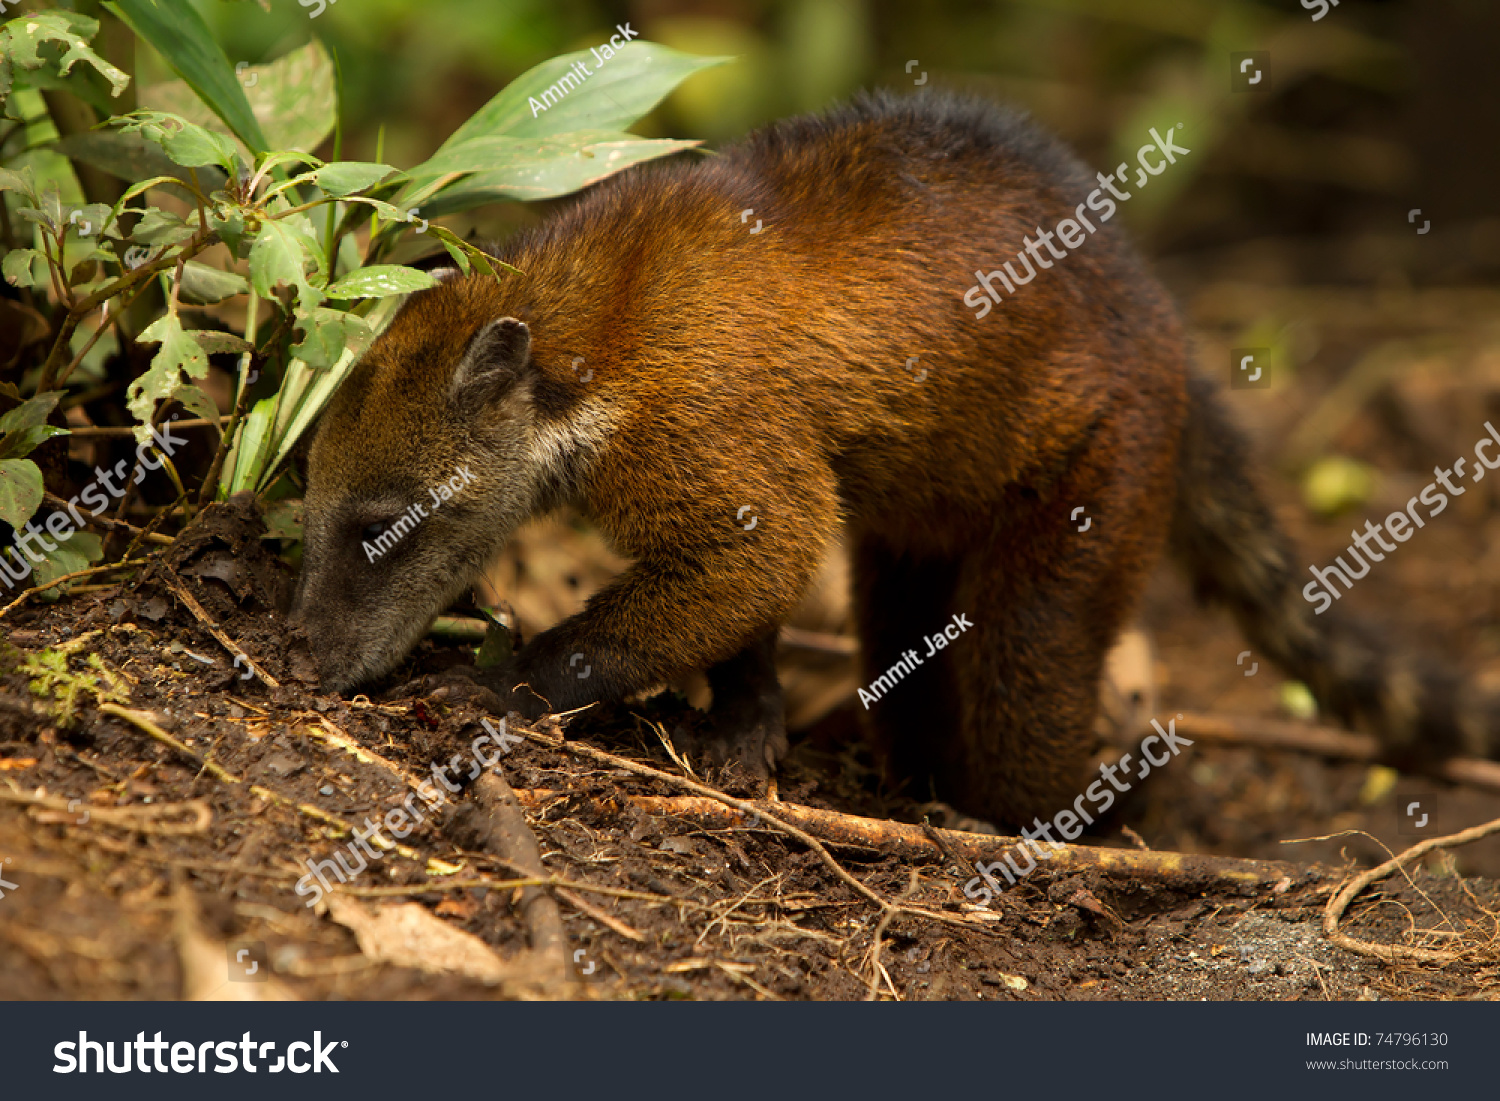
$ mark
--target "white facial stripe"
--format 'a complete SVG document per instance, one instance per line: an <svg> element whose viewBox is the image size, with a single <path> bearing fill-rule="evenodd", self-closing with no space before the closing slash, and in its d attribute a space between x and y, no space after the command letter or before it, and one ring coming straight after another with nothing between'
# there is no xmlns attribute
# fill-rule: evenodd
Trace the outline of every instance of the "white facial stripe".
<svg viewBox="0 0 1500 1101"><path fill-rule="evenodd" d="M586 459L602 447L614 427L615 415L602 400L592 399L580 403L569 417L560 420L536 423L533 427L533 454L538 474L539 487L564 487L572 475L579 473L579 459Z"/></svg>

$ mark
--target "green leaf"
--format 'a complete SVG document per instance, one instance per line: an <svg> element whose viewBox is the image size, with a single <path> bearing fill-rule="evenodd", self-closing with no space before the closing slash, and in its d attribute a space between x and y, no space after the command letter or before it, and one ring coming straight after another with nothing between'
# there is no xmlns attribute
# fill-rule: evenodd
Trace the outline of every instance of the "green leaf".
<svg viewBox="0 0 1500 1101"><path fill-rule="evenodd" d="M476 173L424 200L421 208L429 218L501 199L538 200L568 194L636 164L698 146L697 141L639 139L630 135L604 132L580 132L542 141L496 137L482 138L446 149L410 173L414 180L454 172Z"/></svg>
<svg viewBox="0 0 1500 1101"><path fill-rule="evenodd" d="M57 74L66 76L74 64L81 61L93 67L110 83L112 96L118 96L129 83L129 76L97 55L86 43L98 33L99 25L97 20L73 12L54 11L29 13L0 27L0 98L9 94L10 63L28 70L40 69L49 64L38 51L43 42L55 42L68 46L55 63Z"/></svg>
<svg viewBox="0 0 1500 1101"><path fill-rule="evenodd" d="M256 74L255 82L247 93L250 103L268 138L272 149L311 152L331 134L336 123L337 101L334 66L326 48L314 37L306 44L265 65L246 67L245 75Z"/></svg>
<svg viewBox="0 0 1500 1101"><path fill-rule="evenodd" d="M309 153L325 140L334 127L336 104L333 65L323 45L315 40L266 65L247 66L238 73L241 83L251 85L243 92L269 143L265 148L285 152ZM231 132L184 81L168 81L141 89L141 104L180 116L212 131ZM248 159L257 159L260 151L252 151L247 144Z"/></svg>
<svg viewBox="0 0 1500 1101"><path fill-rule="evenodd" d="M173 69L248 148L258 155L270 147L230 63L195 7L180 0L114 0L103 5L117 15L140 37L156 49Z"/></svg>
<svg viewBox="0 0 1500 1101"><path fill-rule="evenodd" d="M221 479L219 494L223 499L245 490L255 488L265 470L265 460L271 445L270 433L277 402L276 397L259 400L242 419L226 464L229 475Z"/></svg>
<svg viewBox="0 0 1500 1101"><path fill-rule="evenodd" d="M0 519L14 528L21 528L36 511L42 501L44 489L42 475L35 463L24 459L0 460Z"/></svg>
<svg viewBox="0 0 1500 1101"><path fill-rule="evenodd" d="M299 329L304 335L301 343L293 347L292 354L314 369L325 369L333 366L349 349L356 355L360 355L374 337L365 319L345 311L319 307L310 316L299 319Z"/></svg>
<svg viewBox="0 0 1500 1101"><path fill-rule="evenodd" d="M452 134L440 151L481 136L541 137L580 130L623 131L654 108L677 85L696 72L734 60L729 57L704 57L691 55L658 44L641 41L625 45L601 65L590 49L546 60L517 78ZM562 83L579 61L591 75L568 91ZM537 111L531 100L546 108Z"/></svg>
<svg viewBox="0 0 1500 1101"><path fill-rule="evenodd" d="M373 265L353 272L324 289L328 298L339 299L370 298L409 293L437 286L438 282L427 272L399 265Z"/></svg>
<svg viewBox="0 0 1500 1101"><path fill-rule="evenodd" d="M0 460L21 458L31 453L38 445L53 437L70 434L68 430L50 425L40 425L26 428L6 435L0 441Z"/></svg>
<svg viewBox="0 0 1500 1101"><path fill-rule="evenodd" d="M109 205L101 203L93 203L76 206L68 205L65 210L68 228L80 237L98 238L110 230L114 212Z"/></svg>
<svg viewBox="0 0 1500 1101"><path fill-rule="evenodd" d="M190 330L189 334L207 354L233 353L242 354L253 350L253 346L246 340L234 334L210 330Z"/></svg>
<svg viewBox="0 0 1500 1101"><path fill-rule="evenodd" d="M235 295L249 292L251 286L243 277L232 272L227 272L196 261L187 261L184 266L180 289L181 297L195 304L207 304L216 303Z"/></svg>
<svg viewBox="0 0 1500 1101"><path fill-rule="evenodd" d="M183 330L176 314L169 312L142 331L136 340L141 343L160 343L161 347L144 374L130 383L127 389L127 406L138 422L134 429L137 443L146 443L150 438L150 422L159 401L170 399L183 384L182 372L192 379L204 379L208 372L208 360L198 342Z"/></svg>
<svg viewBox="0 0 1500 1101"><path fill-rule="evenodd" d="M36 565L33 580L35 585L46 585L61 577L86 569L91 564L100 560L103 554L102 541L98 536L91 533L74 530L64 537L50 536L55 541L56 551L43 551L43 561Z"/></svg>
<svg viewBox="0 0 1500 1101"><path fill-rule="evenodd" d="M12 286L38 287L48 285L49 279L45 256L40 251L29 249L14 249L7 253L0 265L0 275Z"/></svg>
<svg viewBox="0 0 1500 1101"><path fill-rule="evenodd" d="M263 518L268 532L261 538L275 538L290 542L302 541L303 531L304 501L300 499L283 499L266 506L263 512Z"/></svg>
<svg viewBox="0 0 1500 1101"><path fill-rule="evenodd" d="M398 222L407 222L412 220L411 207L399 207L384 201L358 195L349 195L344 197L344 202L370 206L389 221Z"/></svg>
<svg viewBox="0 0 1500 1101"><path fill-rule="evenodd" d="M209 225L235 258L244 259L248 256L245 224L243 214L237 209L226 205L221 208L216 208L209 214Z"/></svg>
<svg viewBox="0 0 1500 1101"><path fill-rule="evenodd" d="M33 206L39 202L33 172L29 164L16 171L0 168L0 191L11 190L19 192Z"/></svg>
<svg viewBox="0 0 1500 1101"><path fill-rule="evenodd" d="M0 436L13 432L44 425L58 402L64 395L64 391L59 390L33 396L0 417Z"/></svg>
<svg viewBox="0 0 1500 1101"><path fill-rule="evenodd" d="M173 162L158 144L139 135L115 131L89 131L65 137L53 146L57 152L70 159L84 163L128 182L151 180L151 185L178 183L186 190L192 180L186 170ZM198 173L198 182L206 194L223 187L225 176L219 169L205 166Z"/></svg>
<svg viewBox="0 0 1500 1101"><path fill-rule="evenodd" d="M158 111L138 110L115 120L126 133L138 132L149 140L159 144L173 162L184 167L217 166L227 174L233 174L238 156L233 142L226 136L190 122L179 115Z"/></svg>
<svg viewBox="0 0 1500 1101"><path fill-rule="evenodd" d="M138 221L131 236L133 242L149 246L170 245L186 240L192 236L194 231L192 227L188 226L180 215L155 207L149 207Z"/></svg>
<svg viewBox="0 0 1500 1101"><path fill-rule="evenodd" d="M365 190L398 170L389 166L367 162L335 162L315 171L309 175L325 192L339 197Z"/></svg>
<svg viewBox="0 0 1500 1101"><path fill-rule="evenodd" d="M185 385L178 388L171 397L201 418L211 421L222 436L222 427L219 422L221 414L217 405L206 393L196 386ZM200 337L200 345L202 335L228 335L195 333L191 335Z"/></svg>
<svg viewBox="0 0 1500 1101"><path fill-rule="evenodd" d="M304 269L310 264L316 266L319 259L317 242L308 233L288 224L290 219L264 222L252 245L249 257L251 284L262 298L272 298L275 286L284 282L297 287L300 305L306 310L314 308L324 295L309 283Z"/></svg>

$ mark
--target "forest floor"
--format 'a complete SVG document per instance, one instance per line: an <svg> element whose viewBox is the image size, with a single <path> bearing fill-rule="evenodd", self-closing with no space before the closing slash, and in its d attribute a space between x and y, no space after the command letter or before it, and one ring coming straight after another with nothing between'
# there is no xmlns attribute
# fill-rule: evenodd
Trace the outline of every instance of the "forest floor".
<svg viewBox="0 0 1500 1101"><path fill-rule="evenodd" d="M1147 719L1189 712L1236 720L1252 734L1236 742L1199 741L1121 800L1081 841L1149 861L1143 849L1287 863L1238 877L1206 863L1155 874L1048 861L985 906L964 895L981 838L942 831L943 853L887 843L883 823L955 824L941 809L883 785L858 731L849 625L834 564L785 653L794 750L777 778L780 801L867 820L869 841L829 841L822 853L774 823L706 797L665 747L665 733L695 716L678 692L509 730L498 784L467 780L390 849L359 850L362 825L399 809L436 762L469 761L484 715L395 692L411 678L469 658L462 646L427 639L399 673L352 700L318 693L309 649L280 615L291 577L249 511L236 502L125 582L15 607L0 626L0 998L333 998L1230 999L1496 998L1500 981L1500 835L1430 855L1357 895L1340 928L1362 941L1450 949L1461 958L1444 966L1378 959L1336 946L1323 931L1323 908L1348 876L1422 840L1500 818L1500 792L1396 773L1365 761L1255 743L1254 728L1284 722L1282 677L1251 654L1227 616L1195 606L1186 584L1164 566L1141 611L1136 649L1120 658L1099 753L1114 757L1141 737ZM1396 509L1500 420L1500 343L1494 294L1407 295L1396 309L1373 291L1238 292L1209 285L1189 302L1207 365L1228 375L1229 339L1253 315L1312 317L1288 339L1291 373L1270 390L1231 391L1228 399L1268 460L1263 479L1310 564L1325 564L1349 542L1343 532ZM1487 682L1500 673L1497 479L1475 484L1345 598L1405 646L1448 657ZM593 537L556 524L521 539L495 580L527 633L576 608L610 568ZM1313 519L1286 464L1301 447L1349 454L1380 472L1373 494L1333 522ZM509 806L508 784L539 847L543 887ZM737 799L758 795L728 776L695 777ZM254 658L258 673L241 665L209 626ZM310 860L324 865L331 892L311 888ZM888 905L855 893L848 875Z"/></svg>

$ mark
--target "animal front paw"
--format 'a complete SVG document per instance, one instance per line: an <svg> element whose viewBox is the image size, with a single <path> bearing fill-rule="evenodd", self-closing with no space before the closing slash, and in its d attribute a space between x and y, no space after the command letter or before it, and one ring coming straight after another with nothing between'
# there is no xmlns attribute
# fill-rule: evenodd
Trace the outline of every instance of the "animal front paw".
<svg viewBox="0 0 1500 1101"><path fill-rule="evenodd" d="M689 760L707 761L711 765L723 767L733 763L754 779L763 781L769 778L778 763L785 757L789 747L782 704L778 694L776 699L758 707L737 707L727 711L716 709L709 714L705 730L695 731L680 726L672 734L673 746Z"/></svg>
<svg viewBox="0 0 1500 1101"><path fill-rule="evenodd" d="M550 710L545 700L524 684L505 686L515 678L499 671L478 669L470 665L453 666L441 673L427 676L406 686L414 691L402 694L420 695L437 702L452 704L471 703L500 717L515 711L528 721L539 719Z"/></svg>

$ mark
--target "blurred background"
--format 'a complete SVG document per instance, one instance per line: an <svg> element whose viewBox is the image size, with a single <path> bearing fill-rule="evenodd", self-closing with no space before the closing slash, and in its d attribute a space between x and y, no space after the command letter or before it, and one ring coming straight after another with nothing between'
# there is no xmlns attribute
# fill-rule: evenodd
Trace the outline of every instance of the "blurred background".
<svg viewBox="0 0 1500 1101"><path fill-rule="evenodd" d="M862 0L442 0L333 0L315 20L313 0L183 0L201 9L234 61L267 62L317 35L338 56L344 84L345 157L372 157L383 130L385 157L398 166L417 163L508 81L550 56L599 44L624 21L646 38L692 52L734 55L738 61L694 77L637 129L643 134L727 141L780 116L817 109L864 86L957 88L1023 106L1098 167L1131 155L1150 125L1183 121L1194 154L1125 209L1125 218L1153 254L1191 257L1217 275L1272 281L1375 282L1396 286L1493 278L1500 270L1500 223L1493 196L1500 160L1495 134L1500 82L1492 51L1500 37L1500 8L1489 0L1350 0L1306 9L1296 0L1014 0L897 3ZM1231 53L1267 53L1270 71L1249 91L1231 91ZM476 220L498 233L516 213L492 209ZM1433 227L1420 241L1405 216L1415 207Z"/></svg>

